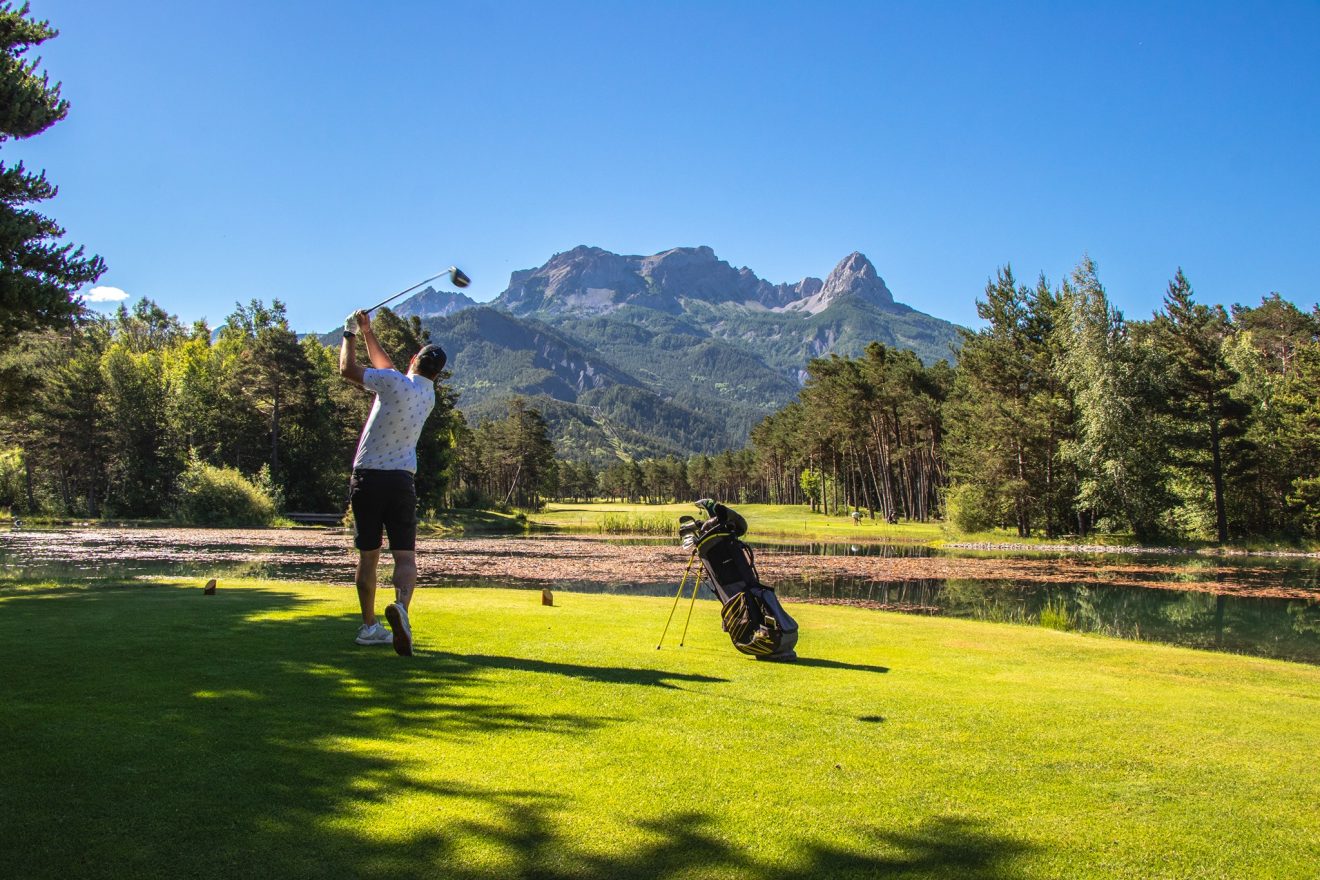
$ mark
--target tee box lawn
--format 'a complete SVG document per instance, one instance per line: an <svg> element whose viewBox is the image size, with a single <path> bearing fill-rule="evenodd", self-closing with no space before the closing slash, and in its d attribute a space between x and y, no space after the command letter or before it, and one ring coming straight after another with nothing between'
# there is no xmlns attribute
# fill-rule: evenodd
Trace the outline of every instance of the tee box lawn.
<svg viewBox="0 0 1320 880"><path fill-rule="evenodd" d="M1320 862L1320 668L1008 625L793 604L802 633L797 664L761 664L736 653L720 630L717 605L699 600L684 647L655 648L670 600L561 593L545 608L537 591L458 589L420 591L414 604L417 657L353 645L356 599L350 586L224 581L209 598L196 583L144 582L83 586L1 584L0 818L6 878L274 877L360 878L844 878L1313 877Z"/></svg>

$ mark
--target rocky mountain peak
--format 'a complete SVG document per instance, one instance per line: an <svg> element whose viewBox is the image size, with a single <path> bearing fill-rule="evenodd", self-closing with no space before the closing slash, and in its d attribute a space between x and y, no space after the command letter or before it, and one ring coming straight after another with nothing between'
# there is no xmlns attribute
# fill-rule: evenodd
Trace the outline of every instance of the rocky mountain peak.
<svg viewBox="0 0 1320 880"><path fill-rule="evenodd" d="M878 274L874 266L867 257L859 252L854 251L837 264L825 281L819 295L824 301L832 301L844 296L858 296L873 304L883 306L893 305L894 297Z"/></svg>
<svg viewBox="0 0 1320 880"><path fill-rule="evenodd" d="M429 284L425 289L392 308L394 312L401 317L419 316L423 318L428 317L447 316L477 305L475 301L464 293L438 290Z"/></svg>
<svg viewBox="0 0 1320 880"><path fill-rule="evenodd" d="M639 306L679 315L690 307L684 303L732 304L763 310L818 314L840 298L855 297L879 307L893 306L895 300L873 265L860 251L849 254L834 269L825 281L810 276L794 284L774 284L761 279L747 267L737 269L718 257L710 246L676 247L650 256L620 255L598 247L583 245L553 255L543 266L512 272L508 287L491 305L518 315L606 314L625 306ZM429 290L426 296L404 302L400 314L448 314L473 303L460 300L451 304Z"/></svg>

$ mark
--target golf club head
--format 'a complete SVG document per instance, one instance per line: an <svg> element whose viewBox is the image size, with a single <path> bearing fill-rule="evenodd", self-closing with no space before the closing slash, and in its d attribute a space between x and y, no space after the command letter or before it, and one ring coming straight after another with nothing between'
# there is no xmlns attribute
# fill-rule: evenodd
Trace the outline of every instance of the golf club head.
<svg viewBox="0 0 1320 880"><path fill-rule="evenodd" d="M461 270L452 265L448 270L451 283L458 288L466 288L470 283L470 278Z"/></svg>

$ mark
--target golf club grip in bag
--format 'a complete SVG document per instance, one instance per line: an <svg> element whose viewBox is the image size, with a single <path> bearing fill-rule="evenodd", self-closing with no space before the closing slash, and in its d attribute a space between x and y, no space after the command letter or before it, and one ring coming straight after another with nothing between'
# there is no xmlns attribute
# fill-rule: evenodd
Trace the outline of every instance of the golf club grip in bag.
<svg viewBox="0 0 1320 880"><path fill-rule="evenodd" d="M714 517L704 524L696 539L696 550L708 577L708 582L722 605L723 626L738 651L762 659L794 659L798 632L797 623L782 607L773 589L762 584L756 572L752 550L729 529L721 518Z"/></svg>

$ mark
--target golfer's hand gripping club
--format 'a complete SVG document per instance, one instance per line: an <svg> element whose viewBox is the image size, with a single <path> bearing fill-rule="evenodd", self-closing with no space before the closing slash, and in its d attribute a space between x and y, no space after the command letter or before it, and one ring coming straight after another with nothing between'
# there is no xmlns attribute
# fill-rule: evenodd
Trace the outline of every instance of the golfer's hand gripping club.
<svg viewBox="0 0 1320 880"><path fill-rule="evenodd" d="M344 332L355 335L359 332L370 328L370 317L368 313L362 310L358 310L346 318L344 324Z"/></svg>

